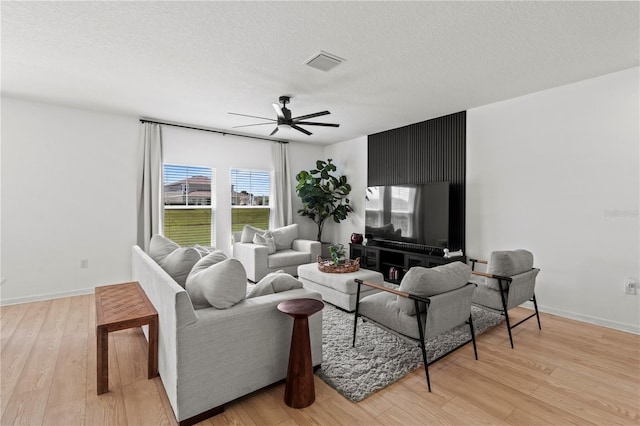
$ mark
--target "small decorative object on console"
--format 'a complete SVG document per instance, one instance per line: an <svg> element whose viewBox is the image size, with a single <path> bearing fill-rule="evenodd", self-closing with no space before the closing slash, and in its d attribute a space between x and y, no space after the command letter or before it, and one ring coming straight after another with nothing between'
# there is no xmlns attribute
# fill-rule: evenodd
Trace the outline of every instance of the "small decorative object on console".
<svg viewBox="0 0 640 426"><path fill-rule="evenodd" d="M362 244L364 239L363 236L363 234L357 233L352 233L351 236L350 240L352 244Z"/></svg>
<svg viewBox="0 0 640 426"><path fill-rule="evenodd" d="M390 267L389 270L388 275L388 279L394 281L396 281L400 279L400 268L394 267Z"/></svg>
<svg viewBox="0 0 640 426"><path fill-rule="evenodd" d="M446 258L460 257L463 256L463 252L464 251L460 250L452 252L451 253L448 249L444 249L444 253L443 257Z"/></svg>

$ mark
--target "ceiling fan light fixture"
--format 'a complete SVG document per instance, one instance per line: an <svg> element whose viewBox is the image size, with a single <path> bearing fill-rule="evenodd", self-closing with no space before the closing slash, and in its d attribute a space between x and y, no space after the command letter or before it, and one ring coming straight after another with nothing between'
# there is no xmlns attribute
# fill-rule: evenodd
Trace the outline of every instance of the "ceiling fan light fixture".
<svg viewBox="0 0 640 426"><path fill-rule="evenodd" d="M346 60L337 56L321 50L320 52L314 55L308 60L304 63L313 68L315 68L327 72L334 68L341 63Z"/></svg>
<svg viewBox="0 0 640 426"><path fill-rule="evenodd" d="M250 117L270 121L266 123L258 123L239 126L234 127L245 127L269 124L275 124L276 126L269 135L272 136L277 133L281 129L292 129L311 137L314 133L300 126L312 126L339 127L339 124L318 122L306 120L331 114L328 110L292 117L292 111L285 107L291 101L289 96L284 95L279 98L280 105L273 103L272 105L276 113L276 119L268 118L236 113L229 113L231 114Z"/></svg>

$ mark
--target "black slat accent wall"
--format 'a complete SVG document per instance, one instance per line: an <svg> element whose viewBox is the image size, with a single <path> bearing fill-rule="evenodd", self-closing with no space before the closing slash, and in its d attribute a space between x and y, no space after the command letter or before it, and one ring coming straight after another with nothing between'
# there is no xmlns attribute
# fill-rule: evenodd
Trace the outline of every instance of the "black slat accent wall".
<svg viewBox="0 0 640 426"><path fill-rule="evenodd" d="M451 249L465 249L465 205L466 165L466 111L457 113L368 136L368 186L403 184L418 184L430 182L450 181L450 206L449 233Z"/></svg>

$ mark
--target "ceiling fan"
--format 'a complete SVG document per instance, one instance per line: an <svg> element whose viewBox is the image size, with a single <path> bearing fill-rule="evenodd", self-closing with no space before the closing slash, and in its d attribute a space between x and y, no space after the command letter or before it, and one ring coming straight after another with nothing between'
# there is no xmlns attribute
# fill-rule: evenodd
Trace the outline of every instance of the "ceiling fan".
<svg viewBox="0 0 640 426"><path fill-rule="evenodd" d="M272 104L277 114L277 119L268 118L230 112L229 114L260 119L270 121L266 123L262 123L234 126L233 128L256 126L271 124L276 124L275 129L269 134L272 136L278 132L279 128L292 128L307 135L311 135L313 134L299 125L325 126L326 127L339 127L339 124L329 123L323 123L304 121L308 119L330 114L330 111L323 111L291 118L292 116L292 111L285 106L290 102L290 96L280 96L279 99L280 105L274 103Z"/></svg>

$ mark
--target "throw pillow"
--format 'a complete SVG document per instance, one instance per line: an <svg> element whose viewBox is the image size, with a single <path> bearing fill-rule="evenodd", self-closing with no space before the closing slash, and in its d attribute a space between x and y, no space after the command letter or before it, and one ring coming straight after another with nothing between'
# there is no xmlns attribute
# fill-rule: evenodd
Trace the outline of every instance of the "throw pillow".
<svg viewBox="0 0 640 426"><path fill-rule="evenodd" d="M226 259L196 273L189 276L186 285L186 289L191 299L194 309L202 309L212 306L219 309L226 309L233 306L245 298L246 293L247 279L246 271L240 262L236 259Z"/></svg>
<svg viewBox="0 0 640 426"><path fill-rule="evenodd" d="M291 249L292 247L293 240L298 239L299 233L298 224L294 224L279 228L271 231L275 241L276 250L280 250Z"/></svg>
<svg viewBox="0 0 640 426"><path fill-rule="evenodd" d="M156 235L151 238L149 253L150 257L176 281L180 286L185 287L187 278L193 267L201 258L201 254L193 247L181 247L177 244L164 236Z"/></svg>
<svg viewBox="0 0 640 426"><path fill-rule="evenodd" d="M281 271L278 271L267 275L256 284L247 296L247 298L257 297L277 293L294 289L302 288L303 287L302 283L292 276Z"/></svg>
<svg viewBox="0 0 640 426"><path fill-rule="evenodd" d="M276 252L276 244L273 235L268 231L263 234L256 233L253 238L253 243L258 245L267 246L268 254L272 254Z"/></svg>
<svg viewBox="0 0 640 426"><path fill-rule="evenodd" d="M252 243L255 234L264 234L265 230L260 229L252 226L250 225L244 225L242 233L240 242L245 243Z"/></svg>
<svg viewBox="0 0 640 426"><path fill-rule="evenodd" d="M225 260L228 258L225 253L221 250L215 250L200 259L193 267L189 275L190 276L195 274L215 264Z"/></svg>
<svg viewBox="0 0 640 426"><path fill-rule="evenodd" d="M495 251L491 253L487 268L487 273L497 275L506 276L510 276L529 271L533 266L533 254L527 250L517 249L519 250L507 251Z"/></svg>
<svg viewBox="0 0 640 426"><path fill-rule="evenodd" d="M152 236L149 247L149 255L153 260L157 262L163 259L172 252L181 247L178 244L162 235L157 234Z"/></svg>
<svg viewBox="0 0 640 426"><path fill-rule="evenodd" d="M406 273L401 282L399 290L425 298L457 289L463 286L468 282L471 275L471 269L469 265L461 262L454 262L444 265L431 268L417 267L413 267ZM413 300L397 295L397 303L400 310L409 315L416 315L415 304Z"/></svg>
<svg viewBox="0 0 640 426"><path fill-rule="evenodd" d="M216 249L215 247L211 246L202 246L198 244L193 244L193 248L197 250L203 257L215 251Z"/></svg>

